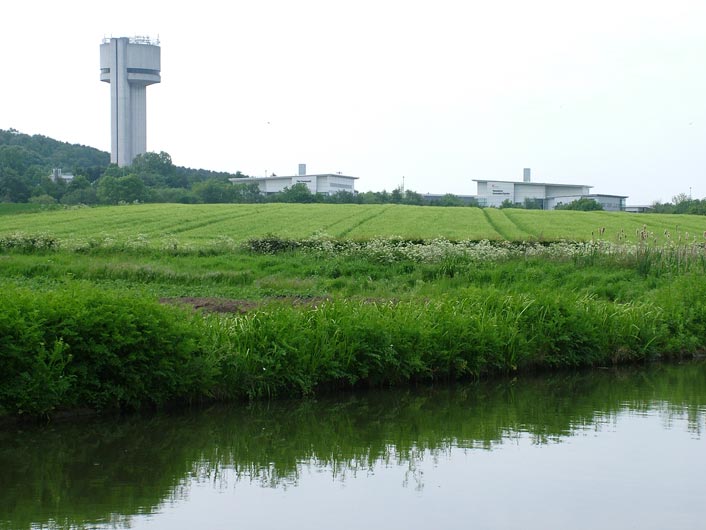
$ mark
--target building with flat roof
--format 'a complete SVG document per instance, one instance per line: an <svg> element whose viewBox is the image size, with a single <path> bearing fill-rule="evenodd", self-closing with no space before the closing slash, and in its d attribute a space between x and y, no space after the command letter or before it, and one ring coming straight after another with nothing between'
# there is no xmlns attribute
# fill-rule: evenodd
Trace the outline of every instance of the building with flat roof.
<svg viewBox="0 0 706 530"><path fill-rule="evenodd" d="M304 184L312 194L319 194L333 195L338 192L345 191L353 193L355 192L354 184L358 177L349 176L336 173L312 174L306 174L306 164L299 164L299 174L294 176L280 176L237 178L228 179L234 184L239 184L256 183L263 194L271 194L281 192L286 188L290 188L297 184Z"/></svg>
<svg viewBox="0 0 706 530"><path fill-rule="evenodd" d="M630 206L626 206L625 210L626 212L635 213L646 213L650 212L654 210L653 206L645 205L628 205Z"/></svg>
<svg viewBox="0 0 706 530"><path fill-rule="evenodd" d="M589 192L593 186L585 185L531 182L530 168L525 168L523 182L473 179L477 184L477 197L480 206L493 207L499 207L506 201L515 204L524 204L528 201L533 202L542 209L549 210L555 209L559 204L567 204L583 198L593 199L603 206L604 210L611 211L624 211L627 196L600 194L593 194Z"/></svg>

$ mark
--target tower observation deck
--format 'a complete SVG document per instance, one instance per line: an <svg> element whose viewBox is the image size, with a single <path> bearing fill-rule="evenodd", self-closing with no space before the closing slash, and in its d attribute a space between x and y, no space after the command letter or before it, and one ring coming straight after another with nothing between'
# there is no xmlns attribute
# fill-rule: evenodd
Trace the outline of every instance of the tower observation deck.
<svg viewBox="0 0 706 530"><path fill-rule="evenodd" d="M131 164L136 155L146 153L146 86L160 82L161 52L159 41L144 37L129 38L106 38L100 46L100 81L110 83L111 95L111 163L115 163L119 166L126 166Z"/></svg>

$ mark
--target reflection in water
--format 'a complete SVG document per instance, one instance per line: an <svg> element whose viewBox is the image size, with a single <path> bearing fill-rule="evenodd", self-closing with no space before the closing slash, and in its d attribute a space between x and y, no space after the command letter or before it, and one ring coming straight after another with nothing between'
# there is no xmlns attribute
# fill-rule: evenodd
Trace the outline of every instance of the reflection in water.
<svg viewBox="0 0 706 530"><path fill-rule="evenodd" d="M452 387L383 391L306 401L256 403L245 406L215 407L180 413L51 425L41 428L12 427L0 432L0 528L129 527L139 520L153 523L160 517L140 519L141 515L158 514L189 503L206 491L225 493L238 491L239 498L248 498L258 490L303 494L303 484L322 483L324 488L348 488L347 494L355 496L359 483L385 484L381 496L401 487L429 499L436 498L430 488L444 489L448 499L450 486L460 479L453 474L480 449L493 452L493 469L483 476L480 467L485 460L472 460L481 483L500 468L516 474L529 459L515 460L514 448L554 445L564 447L555 453L570 467L584 440L598 436L609 444L621 426L642 415L659 418L662 430L683 429L692 440L701 440L706 414L706 364L697 363L684 365L661 365L638 369L541 376ZM508 504L518 503L507 490ZM619 449L601 457L608 461ZM653 441L639 439L640 447ZM531 496L531 483L524 497ZM547 450L532 455L546 456Z"/></svg>

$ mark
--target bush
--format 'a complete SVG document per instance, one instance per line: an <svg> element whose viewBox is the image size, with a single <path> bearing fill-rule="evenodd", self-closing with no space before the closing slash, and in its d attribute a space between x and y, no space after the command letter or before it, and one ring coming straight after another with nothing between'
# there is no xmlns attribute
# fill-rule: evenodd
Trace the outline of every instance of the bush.
<svg viewBox="0 0 706 530"><path fill-rule="evenodd" d="M49 251L56 250L59 245L58 238L47 234L32 234L16 233L5 236L0 236L0 249L5 250L16 250L21 252L30 253L38 251Z"/></svg>
<svg viewBox="0 0 706 530"><path fill-rule="evenodd" d="M602 205L593 199L583 197L583 198L575 200L567 204L560 203L555 206L555 210L565 210L588 211L601 211L604 209Z"/></svg>
<svg viewBox="0 0 706 530"><path fill-rule="evenodd" d="M244 244L244 248L251 252L259 254L274 254L287 251L291 251L297 249L300 245L299 241L280 237L269 233L268 235L258 238L249 238Z"/></svg>
<svg viewBox="0 0 706 530"><path fill-rule="evenodd" d="M90 407L98 410L116 408L136 408L147 405L159 405L171 400L205 394L212 385L213 372L208 361L197 349L197 335L188 315L181 309L163 306L148 300L82 286L77 289L62 292L34 293L20 289L5 289L0 295L0 408L13 413L46 414L58 407Z"/></svg>

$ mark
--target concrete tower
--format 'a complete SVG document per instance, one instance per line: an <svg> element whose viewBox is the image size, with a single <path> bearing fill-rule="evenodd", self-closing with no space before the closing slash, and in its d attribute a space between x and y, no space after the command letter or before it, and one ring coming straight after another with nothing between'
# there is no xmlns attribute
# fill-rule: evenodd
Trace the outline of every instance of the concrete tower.
<svg viewBox="0 0 706 530"><path fill-rule="evenodd" d="M161 82L160 71L161 57L159 43L146 37L122 38L106 38L100 46L100 80L111 84L111 163L115 163L119 166L126 166L131 164L136 155L146 153L146 86Z"/></svg>

